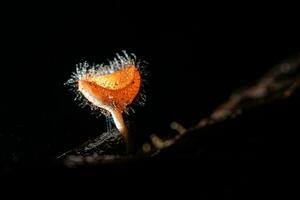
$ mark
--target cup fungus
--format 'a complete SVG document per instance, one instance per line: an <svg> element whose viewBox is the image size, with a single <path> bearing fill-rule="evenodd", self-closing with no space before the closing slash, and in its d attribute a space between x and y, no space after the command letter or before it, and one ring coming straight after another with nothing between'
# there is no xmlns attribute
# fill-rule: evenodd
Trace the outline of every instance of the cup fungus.
<svg viewBox="0 0 300 200"><path fill-rule="evenodd" d="M71 79L67 80L67 84L71 84L77 93L77 99L81 100L83 105L89 105L93 109L100 110L105 115L112 118L117 128L126 141L129 133L123 118L123 113L128 113L129 106L135 101L139 104L144 104L145 99L145 95L142 94L142 82L140 62L137 62L134 54L129 55L123 50L123 55L115 54L118 56L113 61L109 61L109 65L99 65L91 66L86 62L78 64L76 68L76 72L72 74Z"/></svg>

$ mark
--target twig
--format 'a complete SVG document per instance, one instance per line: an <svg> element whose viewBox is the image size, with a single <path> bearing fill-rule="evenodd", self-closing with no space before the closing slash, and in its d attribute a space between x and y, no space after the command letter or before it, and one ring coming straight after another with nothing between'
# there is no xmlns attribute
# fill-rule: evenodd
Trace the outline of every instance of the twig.
<svg viewBox="0 0 300 200"><path fill-rule="evenodd" d="M243 88L232 93L227 101L218 107L208 116L199 121L196 125L186 129L180 124L176 122L171 123L171 128L179 133L171 138L163 140L155 134L150 135L150 143L145 143L139 153L134 157L147 156L155 156L163 149L170 147L180 140L183 136L188 134L191 132L225 120L229 118L233 118L244 112L248 109L257 106L262 105L275 100L289 97L295 93L300 85L300 53L293 58L284 61L272 69L262 77L262 78L251 85ZM122 152L124 153L124 142L116 130L115 130L105 133L93 140L89 140L78 148L67 152L58 157L59 159L63 159L66 165L71 167L84 164L95 164L127 160L132 157L125 156Z"/></svg>
<svg viewBox="0 0 300 200"><path fill-rule="evenodd" d="M179 134L172 138L165 140L160 139L157 135L152 135L151 140L153 147L147 149L152 149L153 152L166 148L174 144L181 139L183 135L187 134L192 131L203 128L210 125L217 123L229 118L233 118L239 115L246 110L252 107L262 105L277 99L285 98L289 97L295 93L296 89L298 89L300 85L300 53L293 58L284 61L272 69L267 73L259 80L250 86L244 88L232 93L227 101L215 109L212 114L199 121L196 125L188 129L180 129ZM174 126L172 123L171 126ZM180 127L178 125L175 126Z"/></svg>

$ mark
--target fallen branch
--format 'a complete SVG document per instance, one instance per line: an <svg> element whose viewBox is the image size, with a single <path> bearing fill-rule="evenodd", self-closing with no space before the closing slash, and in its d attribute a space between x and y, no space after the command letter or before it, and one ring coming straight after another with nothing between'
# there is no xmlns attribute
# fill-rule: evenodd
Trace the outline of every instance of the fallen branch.
<svg viewBox="0 0 300 200"><path fill-rule="evenodd" d="M171 122L171 128L179 133L175 136L166 140L162 139L157 135L153 133L150 137L150 142L145 143L139 152L132 156L125 155L125 143L116 129L102 134L98 137L85 143L79 147L65 153L58 157L58 158L63 160L66 165L71 167L84 164L96 164L112 162L127 162L129 158L134 158L146 156L155 156L162 150L167 148L177 143L181 138L189 133L220 122L230 118L234 118L251 108L263 105L276 100L290 97L291 95L295 94L300 85L300 53L294 57L286 60L277 65L262 77L262 78L251 85L240 89L232 93L227 101L216 108L209 116L202 119L195 125L189 128L185 128L180 124L176 122Z"/></svg>

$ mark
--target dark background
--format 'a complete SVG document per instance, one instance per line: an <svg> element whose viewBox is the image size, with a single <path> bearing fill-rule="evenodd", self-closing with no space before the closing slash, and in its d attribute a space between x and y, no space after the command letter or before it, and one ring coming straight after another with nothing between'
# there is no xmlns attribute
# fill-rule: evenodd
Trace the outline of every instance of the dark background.
<svg viewBox="0 0 300 200"><path fill-rule="evenodd" d="M148 62L147 69L149 73L146 86L147 102L145 107L136 109L136 114L128 117L144 135L138 136L141 141L153 133L167 134L171 121L177 121L188 127L197 123L201 118L206 116L219 104L227 99L229 94L234 90L257 79L282 59L300 50L298 24L299 17L292 6L254 5L218 4L212 5L181 3L135 3L112 1L108 3L93 4L73 3L66 5L38 4L18 4L5 6L1 19L2 29L1 94L0 159L0 171L3 176L26 173L32 167L38 171L50 168L51 173L56 174L56 167L51 164L55 157L106 130L106 119L90 114L89 108L81 108L73 101L74 95L63 84L75 69L75 64L85 61L92 63L104 63L123 50L135 53L137 57ZM219 185L219 190L230 194L242 187L246 192L249 185L253 186L261 175L254 176L247 168L236 168L244 169L243 173L234 173L230 177L225 169L237 166L241 164L260 166L269 163L268 158L277 159L278 151L285 155L291 153L287 148L295 138L295 131L291 127L295 126L297 98L284 104L275 104L265 109L254 110L247 116L233 122L228 128L220 126L205 131L196 148L183 148L166 156L172 165L165 161L154 161L130 170L143 172L140 176L151 176L153 170L159 170L160 174L168 174L167 178L202 176L209 180L209 175L202 174L219 172L213 178ZM209 168L216 164L226 171ZM200 171L205 162L208 172ZM184 166L182 170L178 167L174 169L169 165ZM80 174L90 174L83 169ZM189 171L189 175L184 175L183 171ZM212 180L210 188L215 187ZM98 175L106 174L98 171ZM108 170L108 174L114 174Z"/></svg>

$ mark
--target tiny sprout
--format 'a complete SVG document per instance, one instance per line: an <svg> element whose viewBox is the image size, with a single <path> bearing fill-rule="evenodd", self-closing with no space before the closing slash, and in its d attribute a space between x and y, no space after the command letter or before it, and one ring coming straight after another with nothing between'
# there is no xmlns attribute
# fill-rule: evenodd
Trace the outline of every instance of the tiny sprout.
<svg viewBox="0 0 300 200"><path fill-rule="evenodd" d="M89 105L94 110L100 110L101 113L108 117L112 117L116 127L127 142L128 136L128 130L123 118L123 112L128 113L128 106L132 104L136 100L138 104L144 105L145 96L141 94L142 84L141 71L139 66L140 62L136 62L136 58L134 54L129 55L123 50L123 55L115 54L118 56L113 61L109 61L109 65L99 65L91 66L86 62L78 64L76 68L76 72L72 74L72 78L67 81L67 84L72 85L77 94L77 99L81 100L81 105Z"/></svg>

